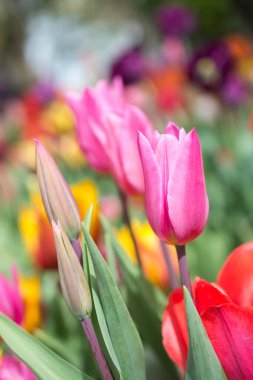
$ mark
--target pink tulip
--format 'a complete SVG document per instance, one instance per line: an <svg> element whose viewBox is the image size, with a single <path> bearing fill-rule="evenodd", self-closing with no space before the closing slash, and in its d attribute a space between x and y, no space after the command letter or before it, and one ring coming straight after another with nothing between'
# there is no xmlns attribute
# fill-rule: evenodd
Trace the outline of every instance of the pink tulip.
<svg viewBox="0 0 253 380"><path fill-rule="evenodd" d="M36 380L35 376L28 367L17 358L9 355L4 355L0 360L0 379L3 380Z"/></svg>
<svg viewBox="0 0 253 380"><path fill-rule="evenodd" d="M206 190L200 143L196 131L193 129L187 134L184 129L180 129L172 123L169 123L163 134L156 133L153 138L151 144L140 132L139 137L139 149L144 173L146 206L147 215L151 226L159 238L171 244L182 245L194 239L201 233L205 226L208 217L209 205Z"/></svg>
<svg viewBox="0 0 253 380"><path fill-rule="evenodd" d="M137 133L139 130L149 141L153 133L152 127L149 121L140 109L131 105L126 101L122 82L119 78L115 78L111 84L106 81L99 82L95 88L86 88L79 99L68 99L76 117L78 138L80 146L85 154L87 160L91 167L100 172L110 172L114 177L120 189L125 192L131 194L138 194L144 192L144 184L143 173L138 150Z"/></svg>
<svg viewBox="0 0 253 380"><path fill-rule="evenodd" d="M0 272L0 312L4 314L10 318L15 322L20 325L22 325L24 318L24 305L21 296L18 284L18 276L17 272L15 268L13 268L12 273L12 277L13 279L11 284Z"/></svg>

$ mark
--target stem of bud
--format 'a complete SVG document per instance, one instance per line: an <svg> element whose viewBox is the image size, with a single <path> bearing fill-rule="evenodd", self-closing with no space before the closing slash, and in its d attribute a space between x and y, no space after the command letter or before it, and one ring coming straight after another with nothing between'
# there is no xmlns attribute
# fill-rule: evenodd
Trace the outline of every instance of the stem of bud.
<svg viewBox="0 0 253 380"><path fill-rule="evenodd" d="M113 380L113 377L108 366L105 358L98 341L90 317L87 317L81 322L85 333L91 348L93 354L98 366L102 376L104 380Z"/></svg>

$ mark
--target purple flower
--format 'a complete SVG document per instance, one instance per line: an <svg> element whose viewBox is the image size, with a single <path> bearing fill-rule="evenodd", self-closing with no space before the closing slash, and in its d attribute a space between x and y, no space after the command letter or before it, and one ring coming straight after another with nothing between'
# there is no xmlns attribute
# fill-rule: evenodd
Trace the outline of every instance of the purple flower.
<svg viewBox="0 0 253 380"><path fill-rule="evenodd" d="M230 74L233 67L233 62L232 57L229 51L227 46L222 42L213 42L203 47L196 51L189 63L188 67L188 71L190 79L201 87L202 87L208 90L219 90L225 81L228 74Z"/></svg>
<svg viewBox="0 0 253 380"><path fill-rule="evenodd" d="M178 5L172 5L168 6L161 7L157 12L156 17L156 21L159 29L164 35L181 37L193 31L197 25L197 21L195 16L190 9L186 7Z"/></svg>
<svg viewBox="0 0 253 380"><path fill-rule="evenodd" d="M233 73L232 72L227 78L221 90L221 94L225 102L230 105L239 105L244 102L244 101L246 97L246 90L245 85L241 79L237 74Z"/></svg>
<svg viewBox="0 0 253 380"><path fill-rule="evenodd" d="M144 58L140 50L140 47L135 47L126 51L117 58L113 63L111 67L111 71L110 76L112 78L120 76L125 84L129 84L134 83L138 81L142 78L145 73L146 69L146 63Z"/></svg>

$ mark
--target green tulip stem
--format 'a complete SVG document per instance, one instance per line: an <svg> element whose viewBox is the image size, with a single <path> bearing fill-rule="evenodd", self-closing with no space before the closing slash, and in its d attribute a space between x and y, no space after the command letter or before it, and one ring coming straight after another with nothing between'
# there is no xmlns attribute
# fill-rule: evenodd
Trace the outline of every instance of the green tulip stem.
<svg viewBox="0 0 253 380"><path fill-rule="evenodd" d="M182 287L184 284L188 290L192 298L193 298L192 291L191 283L190 279L188 266L187 262L186 251L185 245L179 246L177 244L176 249L178 258L179 266L181 281Z"/></svg>
<svg viewBox="0 0 253 380"><path fill-rule="evenodd" d="M143 271L143 267L139 250L137 244L135 236L131 225L129 213L127 203L127 199L125 194L119 189L119 193L122 205L123 211L123 217L124 221L128 227L129 231L134 247L138 264L141 270L142 271Z"/></svg>
<svg viewBox="0 0 253 380"><path fill-rule="evenodd" d="M162 251L166 266L169 279L170 287L173 290L177 288L178 286L178 282L177 277L172 264L171 257L171 253L166 243L161 240L160 241Z"/></svg>
<svg viewBox="0 0 253 380"><path fill-rule="evenodd" d="M95 332L93 326L92 322L90 317L87 317L81 322L86 336L93 354L99 369L104 380L114 380L106 361L106 360L100 346Z"/></svg>

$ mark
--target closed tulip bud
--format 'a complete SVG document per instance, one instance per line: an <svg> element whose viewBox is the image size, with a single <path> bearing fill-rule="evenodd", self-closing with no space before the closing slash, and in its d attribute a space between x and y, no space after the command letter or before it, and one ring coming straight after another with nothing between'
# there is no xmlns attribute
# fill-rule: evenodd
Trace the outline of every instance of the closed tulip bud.
<svg viewBox="0 0 253 380"><path fill-rule="evenodd" d="M194 129L187 134L184 129L180 129L172 123L170 123L163 134L156 133L150 143L140 132L139 137L139 150L143 168L145 184L145 193L146 209L149 222L155 233L163 240L174 245L183 245L194 239L201 233L205 226L207 220L209 208L209 204L206 190L201 148L197 133Z"/></svg>
<svg viewBox="0 0 253 380"><path fill-rule="evenodd" d="M80 235L81 223L80 216L78 208L69 186L57 166L53 159L40 141L36 140L36 167L40 190L45 209L49 220L50 221L60 222L69 239L72 241L76 239Z"/></svg>
<svg viewBox="0 0 253 380"><path fill-rule="evenodd" d="M90 289L81 265L69 240L58 221L58 225L54 221L52 222L55 242L57 253L59 274L62 292L66 303L71 313L79 319L83 320L92 313L92 303Z"/></svg>

